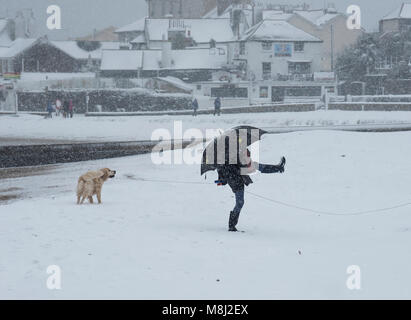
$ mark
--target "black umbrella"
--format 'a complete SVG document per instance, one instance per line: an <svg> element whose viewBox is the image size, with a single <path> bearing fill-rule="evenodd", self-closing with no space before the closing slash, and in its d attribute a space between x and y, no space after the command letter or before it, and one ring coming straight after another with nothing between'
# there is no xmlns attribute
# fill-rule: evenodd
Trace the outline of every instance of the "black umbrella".
<svg viewBox="0 0 411 320"><path fill-rule="evenodd" d="M260 140L262 136L268 132L252 126L238 126L226 131L219 136L213 139L206 147L203 152L201 168L201 176L208 171L216 170L221 166L232 164L246 165L247 153L247 148L252 144Z"/></svg>

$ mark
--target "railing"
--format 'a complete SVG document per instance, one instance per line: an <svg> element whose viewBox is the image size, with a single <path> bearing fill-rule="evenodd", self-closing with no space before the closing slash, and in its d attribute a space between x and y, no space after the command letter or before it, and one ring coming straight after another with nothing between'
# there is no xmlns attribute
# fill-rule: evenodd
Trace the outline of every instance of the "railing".
<svg viewBox="0 0 411 320"><path fill-rule="evenodd" d="M314 81L314 75L312 74L280 74L274 75L267 73L263 73L262 78L264 80L286 81Z"/></svg>
<svg viewBox="0 0 411 320"><path fill-rule="evenodd" d="M314 81L314 75L312 74L292 74L284 75L278 74L276 80L283 81Z"/></svg>

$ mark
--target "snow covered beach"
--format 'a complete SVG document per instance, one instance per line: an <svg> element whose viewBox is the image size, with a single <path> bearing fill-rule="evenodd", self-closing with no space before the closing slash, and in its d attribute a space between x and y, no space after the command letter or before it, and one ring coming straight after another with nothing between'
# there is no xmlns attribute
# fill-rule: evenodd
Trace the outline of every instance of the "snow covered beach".
<svg viewBox="0 0 411 320"><path fill-rule="evenodd" d="M0 180L0 189L23 188L27 198L0 205L0 249L3 257L0 262L0 298L72 299L76 298L205 299L245 299L326 298L330 299L407 298L411 296L410 210L410 206L365 215L348 215L355 212L390 207L410 202L410 132L376 133L325 132L290 133L263 137L261 145L261 162L275 162L284 154L289 161L284 175L253 175L254 184L247 189L251 193L297 206L341 214L337 216L312 213L281 205L246 194L246 203L241 215L239 227L244 233L233 234L226 232L228 213L234 205L231 190L213 185L215 174L209 174L206 180L199 176L199 165L154 165L148 155L54 166L43 175ZM106 166L117 170L117 176L103 187L103 205L76 206L74 191L78 175L87 170ZM53 291L46 289L48 265L59 265L62 272L62 289ZM346 285L348 275L346 271L351 264L361 267L361 290L349 290Z"/></svg>

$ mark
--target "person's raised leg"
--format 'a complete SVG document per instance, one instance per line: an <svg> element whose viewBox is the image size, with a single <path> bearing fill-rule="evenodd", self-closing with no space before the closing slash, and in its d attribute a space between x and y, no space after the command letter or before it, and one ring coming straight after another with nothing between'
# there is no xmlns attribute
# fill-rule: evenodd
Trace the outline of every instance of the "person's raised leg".
<svg viewBox="0 0 411 320"><path fill-rule="evenodd" d="M277 172L283 173L285 169L284 168L286 161L284 157L282 157L280 164L276 165L260 164L259 162L258 167L258 171L261 171L259 172L267 174L274 173L279 173Z"/></svg>

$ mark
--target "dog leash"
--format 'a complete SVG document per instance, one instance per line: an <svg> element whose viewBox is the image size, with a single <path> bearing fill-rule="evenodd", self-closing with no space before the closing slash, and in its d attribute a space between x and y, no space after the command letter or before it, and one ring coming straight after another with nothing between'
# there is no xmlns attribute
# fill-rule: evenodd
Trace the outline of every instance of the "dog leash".
<svg viewBox="0 0 411 320"><path fill-rule="evenodd" d="M384 214L382 213L389 214L393 212L391 211L404 207L411 206L411 202L402 203L388 207L374 209L370 210L360 211L348 213L339 213L328 211L315 210L315 209L299 206L285 202L276 200L271 198L259 195L249 191L244 192L260 199L283 206L318 215L335 216L345 217L346 216L358 216L367 215ZM145 182L162 183L166 183L170 184L174 183L181 184L206 185L213 185L215 184L192 181L164 180L158 179L154 179L136 178L131 176L127 176L129 179L137 181Z"/></svg>

